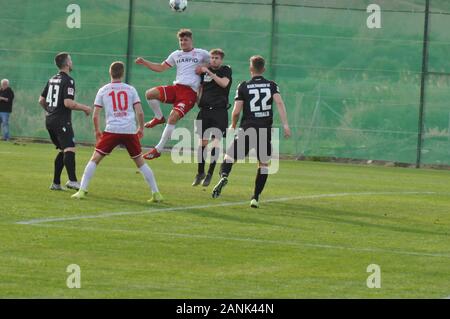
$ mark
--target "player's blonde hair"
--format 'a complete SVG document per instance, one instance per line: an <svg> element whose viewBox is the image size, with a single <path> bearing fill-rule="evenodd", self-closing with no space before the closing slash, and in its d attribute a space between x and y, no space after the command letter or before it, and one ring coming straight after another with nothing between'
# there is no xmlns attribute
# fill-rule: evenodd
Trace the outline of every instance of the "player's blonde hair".
<svg viewBox="0 0 450 319"><path fill-rule="evenodd" d="M210 55L218 55L222 58L220 59L224 59L225 55L224 51L222 49L218 48L210 50Z"/></svg>
<svg viewBox="0 0 450 319"><path fill-rule="evenodd" d="M110 67L110 71L111 77L115 79L119 79L123 77L125 69L125 66L123 62L119 61L116 61L112 63Z"/></svg>

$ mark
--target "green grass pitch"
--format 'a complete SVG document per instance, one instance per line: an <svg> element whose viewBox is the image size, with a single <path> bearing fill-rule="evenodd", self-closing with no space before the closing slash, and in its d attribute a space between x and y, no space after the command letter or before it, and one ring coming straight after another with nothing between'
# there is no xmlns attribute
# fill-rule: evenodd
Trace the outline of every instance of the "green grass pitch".
<svg viewBox="0 0 450 319"><path fill-rule="evenodd" d="M255 164L236 165L221 198L213 200L210 195L212 187L191 187L196 168L195 164L173 164L168 154L149 163L156 175L165 203L148 205L149 189L124 150L117 150L100 164L90 186L87 201L71 200L72 191L54 192L47 190L51 182L55 149L49 144L2 143L0 148L0 297L51 298L420 298L443 298L450 295L450 172L309 162L281 161L279 174L269 176L259 209L252 209L248 206L254 183ZM66 285L68 264L78 264L81 269L81 289L69 289ZM369 264L378 264L381 269L381 288L369 289L366 284ZM77 158L77 173L80 178L93 147L79 147ZM29 220L38 221L34 224L17 224ZM217 182L217 173L212 184Z"/></svg>

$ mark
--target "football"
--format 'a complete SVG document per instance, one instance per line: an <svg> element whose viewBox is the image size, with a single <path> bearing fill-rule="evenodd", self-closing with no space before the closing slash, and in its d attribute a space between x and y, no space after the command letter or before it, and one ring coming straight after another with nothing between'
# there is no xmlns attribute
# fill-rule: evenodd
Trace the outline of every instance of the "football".
<svg viewBox="0 0 450 319"><path fill-rule="evenodd" d="M172 10L178 12L182 12L186 10L187 6L187 0L170 0L169 3L170 6Z"/></svg>

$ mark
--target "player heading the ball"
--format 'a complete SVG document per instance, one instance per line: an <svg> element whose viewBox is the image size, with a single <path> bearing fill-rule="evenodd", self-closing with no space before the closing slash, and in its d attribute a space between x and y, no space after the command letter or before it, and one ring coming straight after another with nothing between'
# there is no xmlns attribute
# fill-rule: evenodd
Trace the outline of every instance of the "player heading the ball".
<svg viewBox="0 0 450 319"><path fill-rule="evenodd" d="M208 65L210 58L209 52L205 50L193 47L193 35L191 30L187 29L180 29L177 34L180 49L171 53L166 60L161 63L154 63L138 57L135 62L140 65L142 65L155 72L163 72L174 66L176 67L176 79L172 85L154 87L146 91L146 97L150 108L154 111L155 117L144 125L149 128L166 122L160 107L160 102L172 104L173 108L170 114L165 128L158 144L144 155L144 158L150 160L159 157L164 146L169 139L175 127L176 123L188 113L193 107L196 101L201 79L201 67Z"/></svg>

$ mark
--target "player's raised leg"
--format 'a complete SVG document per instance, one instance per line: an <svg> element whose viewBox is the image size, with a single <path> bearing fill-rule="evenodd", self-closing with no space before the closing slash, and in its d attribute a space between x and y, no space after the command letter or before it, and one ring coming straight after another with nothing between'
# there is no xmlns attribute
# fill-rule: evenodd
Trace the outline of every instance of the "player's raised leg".
<svg viewBox="0 0 450 319"><path fill-rule="evenodd" d="M172 110L169 116L168 121L168 122L165 127L160 140L158 144L153 148L151 148L148 152L144 154L144 158L148 160L151 160L157 158L161 156L161 152L163 149L165 145L170 138L175 128L175 126L178 121L181 117L179 113L175 110Z"/></svg>
<svg viewBox="0 0 450 319"><path fill-rule="evenodd" d="M146 91L146 98L149 106L153 111L155 115L153 119L145 124L145 128L152 128L157 125L165 123L165 119L161 110L160 105L160 101L166 102L166 97L164 93L165 89L164 87L155 87Z"/></svg>

